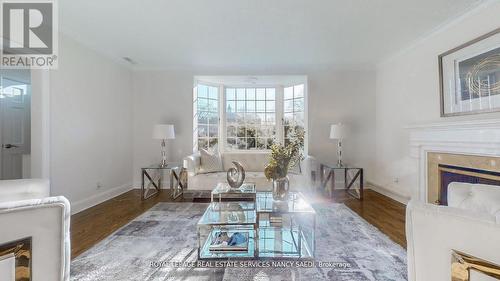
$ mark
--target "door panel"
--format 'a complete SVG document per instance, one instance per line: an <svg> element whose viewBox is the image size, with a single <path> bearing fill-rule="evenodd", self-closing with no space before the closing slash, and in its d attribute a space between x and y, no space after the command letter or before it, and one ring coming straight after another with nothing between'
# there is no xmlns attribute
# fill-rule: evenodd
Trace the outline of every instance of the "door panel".
<svg viewBox="0 0 500 281"><path fill-rule="evenodd" d="M4 154L2 157L2 170L3 168L2 174L3 172L2 180L19 179L23 178L22 159L22 154Z"/></svg>
<svg viewBox="0 0 500 281"><path fill-rule="evenodd" d="M25 138L24 133L26 120L25 111L25 107L12 104L6 107L2 117L5 118L3 122L3 144L11 144L15 148L21 151L15 151L15 153L23 152L23 150L25 147ZM10 148L9 152L14 152L14 148Z"/></svg>
<svg viewBox="0 0 500 281"><path fill-rule="evenodd" d="M0 150L1 154L0 163L0 179L18 179L23 178L23 154L30 154L30 105L29 84L9 79L4 77L0 77L1 84L0 99Z"/></svg>

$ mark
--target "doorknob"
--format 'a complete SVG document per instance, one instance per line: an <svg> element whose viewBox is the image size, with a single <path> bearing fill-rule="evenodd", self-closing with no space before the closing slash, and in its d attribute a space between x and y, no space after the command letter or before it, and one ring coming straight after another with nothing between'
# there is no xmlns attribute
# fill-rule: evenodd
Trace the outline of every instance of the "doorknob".
<svg viewBox="0 0 500 281"><path fill-rule="evenodd" d="M6 144L2 146L6 149L15 148L19 147L16 145L10 144Z"/></svg>

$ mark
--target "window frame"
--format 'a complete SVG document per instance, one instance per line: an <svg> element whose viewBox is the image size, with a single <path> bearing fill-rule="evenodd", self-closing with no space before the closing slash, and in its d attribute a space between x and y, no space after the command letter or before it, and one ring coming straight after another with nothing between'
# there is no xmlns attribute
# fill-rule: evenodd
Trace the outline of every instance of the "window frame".
<svg viewBox="0 0 500 281"><path fill-rule="evenodd" d="M297 84L293 85L287 86L283 88L283 92L284 94L286 88L291 88L292 92L292 98L287 98L283 93L283 117L282 121L283 131L283 142L286 143L287 137L285 132L285 128L286 124L285 125L286 114L290 114L292 115L292 119L295 120L295 116L298 112L303 114L304 129L306 129L306 117L305 117L307 109L306 107L305 84ZM303 101L303 106L302 111L296 111L295 107L296 103L296 101L302 99ZM296 93L296 88L300 85L304 86L303 87L302 92L302 96L297 98ZM291 100L292 104L292 110L291 112L287 112L285 108L286 102Z"/></svg>
<svg viewBox="0 0 500 281"><path fill-rule="evenodd" d="M195 90L193 96L193 115L192 113L193 121L193 152L199 151L199 145L198 138L199 140L198 131L199 126L198 119L199 112L198 109L198 87L200 84L209 87L213 87L217 88L217 105L218 107L216 112L218 120L217 121L218 130L217 133L217 143L216 147L220 150L221 122L221 102L220 104L221 85L213 83L210 83L202 81L196 81L194 87ZM208 144L207 148L210 148L210 122L208 122L207 133ZM208 96L207 98L209 101L210 99Z"/></svg>
<svg viewBox="0 0 500 281"><path fill-rule="evenodd" d="M273 88L275 91L275 106L274 111L275 119L276 139L280 142L280 138L281 118L278 111L278 101L282 99L278 93L281 86L277 85L269 84L246 84L242 85L238 84L236 85L221 85L223 91L221 92L222 96L223 104L223 112L221 124L223 128L223 136L224 143L221 143L219 146L220 151L235 153L248 152L256 153L260 152L264 153L268 153L271 149L233 149L229 149L227 145L227 117L226 119L227 111L227 106L226 89L231 88L237 89L240 88L249 89L253 89L266 88L264 89Z"/></svg>

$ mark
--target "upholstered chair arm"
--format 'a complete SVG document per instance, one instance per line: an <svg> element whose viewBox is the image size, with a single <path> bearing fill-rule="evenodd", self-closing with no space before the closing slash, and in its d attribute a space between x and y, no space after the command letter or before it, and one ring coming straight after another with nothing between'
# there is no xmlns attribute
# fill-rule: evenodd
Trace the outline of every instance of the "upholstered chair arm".
<svg viewBox="0 0 500 281"><path fill-rule="evenodd" d="M51 196L50 195L50 185L49 180L43 179L22 179L20 180L6 180L0 181L0 202L17 201L21 200L34 199L39 199Z"/></svg>
<svg viewBox="0 0 500 281"><path fill-rule="evenodd" d="M183 167L187 169L188 173L189 176L193 176L197 174L200 168L201 164L201 157L199 153L195 153L191 155L184 158L183 161Z"/></svg>
<svg viewBox="0 0 500 281"><path fill-rule="evenodd" d="M307 155L301 162L301 169L303 172L306 171L311 171L316 169L315 165L316 167L317 162L315 157Z"/></svg>
<svg viewBox="0 0 500 281"><path fill-rule="evenodd" d="M452 250L456 250L500 265L500 258L497 245L500 245L500 221L491 214L483 212L475 212L459 208L434 205L411 200L407 206L406 219L407 250L408 260L408 281L432 281L451 280L451 258Z"/></svg>
<svg viewBox="0 0 500 281"><path fill-rule="evenodd" d="M27 238L31 238L31 253L32 261L31 263L32 279L40 281L69 281L70 254L70 204L67 199L62 197L49 197L41 199L35 199L7 202L0 203L0 245L2 245ZM0 268L0 280L11 272L3 267L3 272Z"/></svg>

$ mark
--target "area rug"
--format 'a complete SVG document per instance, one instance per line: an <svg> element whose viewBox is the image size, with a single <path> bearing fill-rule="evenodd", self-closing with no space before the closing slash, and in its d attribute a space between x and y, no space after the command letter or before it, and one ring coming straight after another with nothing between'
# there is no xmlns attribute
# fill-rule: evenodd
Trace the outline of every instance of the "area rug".
<svg viewBox="0 0 500 281"><path fill-rule="evenodd" d="M189 266L197 262L197 239L196 224L208 205L201 203L158 203L154 207L114 233L72 261L71 266L71 280L80 281L113 280L247 280L257 281L272 280L345 280L353 281L374 280L407 280L406 259L406 251L343 204L325 203L313 205L317 213L316 234L316 252L315 263L311 266L295 267L209 267ZM173 261L183 265L174 265Z"/></svg>

